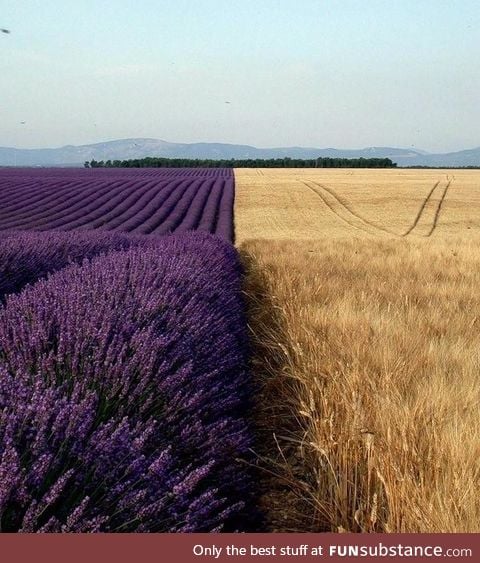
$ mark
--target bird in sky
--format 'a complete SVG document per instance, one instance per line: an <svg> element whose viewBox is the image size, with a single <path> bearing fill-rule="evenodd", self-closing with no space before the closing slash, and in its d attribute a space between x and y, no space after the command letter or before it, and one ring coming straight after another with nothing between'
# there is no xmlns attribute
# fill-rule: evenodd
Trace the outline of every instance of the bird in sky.
<svg viewBox="0 0 480 563"><path fill-rule="evenodd" d="M20 124L26 124L26 121L21 121Z"/></svg>
<svg viewBox="0 0 480 563"><path fill-rule="evenodd" d="M0 29L2 33L9 34L10 34L10 30L3 28Z"/></svg>
<svg viewBox="0 0 480 563"><path fill-rule="evenodd" d="M225 101L225 104L231 104L231 102L229 101Z"/></svg>

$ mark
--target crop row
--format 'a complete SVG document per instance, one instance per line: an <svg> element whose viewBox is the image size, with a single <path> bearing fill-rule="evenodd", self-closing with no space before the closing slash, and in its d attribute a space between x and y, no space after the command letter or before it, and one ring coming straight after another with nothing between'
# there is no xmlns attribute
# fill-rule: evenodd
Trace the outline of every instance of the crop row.
<svg viewBox="0 0 480 563"><path fill-rule="evenodd" d="M15 181L22 178L27 179L37 178L50 179L70 179L74 174L77 178L86 179L103 176L108 177L116 176L119 177L156 177L160 174L164 177L176 177L180 176L201 177L223 177L226 179L231 178L232 170L228 168L121 168L98 168L94 169L62 168L5 168L1 170L0 181L0 186L6 178Z"/></svg>
<svg viewBox="0 0 480 563"><path fill-rule="evenodd" d="M155 246L159 240L155 237L136 236L120 233L111 233L98 231L72 232L59 232L5 231L0 233L0 303L4 302L6 296L20 292L26 285L31 284L71 264L79 264L83 261L108 252L126 250L133 247Z"/></svg>
<svg viewBox="0 0 480 563"><path fill-rule="evenodd" d="M234 247L206 233L187 233L160 238L106 233L19 233L11 231L2 235L0 293L10 293L0 311L0 531L48 532L143 531L240 531L254 525L250 517L252 482L247 469L250 463L251 433L246 420L250 390L247 376L246 327L242 302L240 266Z"/></svg>
<svg viewBox="0 0 480 563"><path fill-rule="evenodd" d="M38 170L34 169L14 170L0 170L0 230L11 230L60 231L97 229L130 233L162 235L174 232L180 233L191 230L197 230L213 233L229 240L233 239L233 219L234 181L232 171L225 169L150 169Z"/></svg>

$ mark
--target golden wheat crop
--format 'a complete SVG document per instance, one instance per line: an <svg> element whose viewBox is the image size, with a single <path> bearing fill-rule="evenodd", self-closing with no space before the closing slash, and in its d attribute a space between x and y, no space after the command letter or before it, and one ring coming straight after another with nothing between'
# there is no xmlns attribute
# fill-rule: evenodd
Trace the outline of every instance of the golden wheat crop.
<svg viewBox="0 0 480 563"><path fill-rule="evenodd" d="M480 532L480 346L480 173L467 171L265 170L236 171L236 234L247 271L245 289L250 309L250 327L255 347L253 366L262 390L256 413L264 445L258 451L266 478L263 499L272 529L404 532Z"/></svg>
<svg viewBox="0 0 480 563"><path fill-rule="evenodd" d="M475 236L480 237L480 172L464 170L440 170L296 169L239 169L235 171L236 185L235 223L237 244L250 239L302 240L359 236L363 238L370 236L387 238L447 236L464 237L470 240Z"/></svg>

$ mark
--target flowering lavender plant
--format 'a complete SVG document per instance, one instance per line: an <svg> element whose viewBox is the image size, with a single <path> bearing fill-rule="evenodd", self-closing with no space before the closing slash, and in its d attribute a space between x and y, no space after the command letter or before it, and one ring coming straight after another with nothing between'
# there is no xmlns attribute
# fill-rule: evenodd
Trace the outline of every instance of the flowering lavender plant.
<svg viewBox="0 0 480 563"><path fill-rule="evenodd" d="M125 250L133 246L148 245L149 241L145 237L95 231L77 232L58 232L52 231L42 232L28 231L22 232L10 231L0 233L0 302L4 300L6 295L20 291L26 285L32 283L72 263L81 263L83 259L116 250Z"/></svg>
<svg viewBox="0 0 480 563"><path fill-rule="evenodd" d="M193 531L248 530L252 484L248 469L251 436L245 414L248 409L249 385L246 367L246 337L240 286L240 267L234 248L220 239L199 232L161 238L153 244L112 252L66 268L8 298L0 313L0 526L2 531L81 532L110 531Z"/></svg>

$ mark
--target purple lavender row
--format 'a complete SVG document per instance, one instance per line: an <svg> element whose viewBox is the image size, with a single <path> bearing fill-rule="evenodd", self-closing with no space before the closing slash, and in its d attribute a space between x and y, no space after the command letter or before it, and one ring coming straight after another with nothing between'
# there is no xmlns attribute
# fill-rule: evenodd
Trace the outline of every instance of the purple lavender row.
<svg viewBox="0 0 480 563"><path fill-rule="evenodd" d="M25 221L18 224L10 222L5 222L4 228L20 227L25 228L42 228L42 222L39 223L34 221L26 222ZM54 222L50 222L43 220L44 228L65 228L65 220L62 225L61 221ZM83 222L83 216L77 222L72 225L67 224L67 228L75 228L80 226ZM88 205L86 209L80 208L78 211L80 216L87 211L88 213ZM98 205L96 205L97 208L96 212L101 218L102 209L98 210ZM43 212L43 217L48 216L48 212ZM103 203L100 201L96 201L93 205ZM118 200L120 196L117 196L117 200ZM42 213L39 217L42 218ZM38 212L37 215L38 218ZM107 226L108 229L108 223Z"/></svg>
<svg viewBox="0 0 480 563"><path fill-rule="evenodd" d="M138 197L144 186L149 183L145 180L140 181L131 181L127 182L121 181L119 191L107 191L101 198L94 195L82 202L82 204L74 209L66 209L62 215L53 221L45 221L40 229L44 230L52 229L69 230L73 230L83 228L92 222L98 219L102 220L107 215L115 217L119 212L118 207L123 205L123 202L133 193ZM161 191L166 184L154 182L154 189ZM113 210L118 210L116 214Z"/></svg>
<svg viewBox="0 0 480 563"><path fill-rule="evenodd" d="M149 217L149 209L155 210L160 208L171 193L179 188L185 180L179 179L166 181L162 189L158 189L158 184L155 182L148 182L146 190L139 191L135 190L119 205L118 205L107 214L100 217L97 221L82 226L81 229L85 228L109 230L115 230L125 232L130 232L137 225L142 223L145 219Z"/></svg>
<svg viewBox="0 0 480 563"><path fill-rule="evenodd" d="M203 182L199 190L196 191L195 197L188 209L183 219L179 219L175 227L175 232L180 233L197 229L205 210L209 197L214 185L215 181L221 181L219 180L212 179L208 182Z"/></svg>
<svg viewBox="0 0 480 563"><path fill-rule="evenodd" d="M215 232L216 219L217 215L217 210L225 184L223 180L217 180L214 185L209 195L209 198L206 204L199 223L197 227L198 230L206 232Z"/></svg>
<svg viewBox="0 0 480 563"><path fill-rule="evenodd" d="M240 268L234 247L202 232L162 238L149 248L113 252L67 268L9 298L0 313L0 524L3 532L93 532L222 531L245 530L254 525L250 515L252 483L247 469L252 438L245 417L248 407L249 385L246 367L246 331L241 295Z"/></svg>
<svg viewBox="0 0 480 563"><path fill-rule="evenodd" d="M227 180L223 190L221 199L217 209L217 219L215 231L211 231L224 239L234 241L234 225L233 220L229 219L234 216L234 200L235 196L234 179L232 178Z"/></svg>
<svg viewBox="0 0 480 563"><path fill-rule="evenodd" d="M156 221L156 227L150 230L146 230L142 227L141 232L147 234L151 233L157 235L173 233L183 220L189 210L196 195L202 191L203 184L211 185L210 180L200 179L202 180L196 180L190 185L186 189L181 198L179 198L174 207L172 206L166 218L160 222Z"/></svg>
<svg viewBox="0 0 480 563"><path fill-rule="evenodd" d="M46 198L50 194L59 193L63 195L70 188L81 186L82 182L80 181L65 182L64 180L51 180L46 184L41 182L17 183L12 186L0 188L2 196L2 207L0 210L0 216L10 216L19 211L24 211L29 205L33 207Z"/></svg>
<svg viewBox="0 0 480 563"><path fill-rule="evenodd" d="M155 244L155 240L118 233L107 233L99 231L79 232L26 232L10 231L0 233L0 304L8 294L17 293L27 285L35 282L73 263L80 263L85 259L89 259L106 252L123 250L142 245Z"/></svg>
<svg viewBox="0 0 480 563"><path fill-rule="evenodd" d="M112 198L119 191L126 190L131 185L120 180L106 185L96 182L87 186L81 183L77 183L58 186L56 190L50 190L44 194L39 194L40 198L30 198L28 193L21 201L16 212L8 211L2 222L3 228L34 228L37 221L41 226L42 222L54 222L60 214L70 214L82 209L91 198L100 201Z"/></svg>
<svg viewBox="0 0 480 563"><path fill-rule="evenodd" d="M94 178L120 178L124 177L135 178L157 178L160 176L164 178L185 176L196 177L220 177L229 178L231 175L231 169L225 168L98 168L94 169L72 168L5 168L1 170L0 181L0 187L8 182L31 181L33 177L36 180L70 180L74 175L76 179L87 180Z"/></svg>
<svg viewBox="0 0 480 563"><path fill-rule="evenodd" d="M233 196L233 172L228 169L152 169L34 170L0 170L0 230L76 230L97 229L148 234L166 234L180 230L198 229L217 234L230 240L233 232L233 207L230 203Z"/></svg>
<svg viewBox="0 0 480 563"><path fill-rule="evenodd" d="M128 222L122 225L122 229L126 229L132 233L149 234L155 232L159 225L166 221L175 208L179 203L184 195L192 185L193 180L184 178L182 182L177 185L174 189L169 191L167 198L163 198L159 201L158 197L153 200L149 205L145 206L141 214L137 214Z"/></svg>

